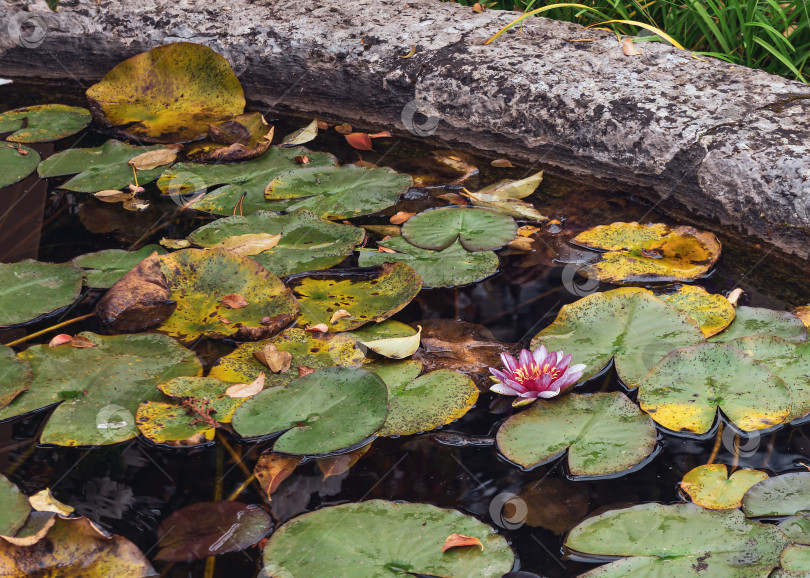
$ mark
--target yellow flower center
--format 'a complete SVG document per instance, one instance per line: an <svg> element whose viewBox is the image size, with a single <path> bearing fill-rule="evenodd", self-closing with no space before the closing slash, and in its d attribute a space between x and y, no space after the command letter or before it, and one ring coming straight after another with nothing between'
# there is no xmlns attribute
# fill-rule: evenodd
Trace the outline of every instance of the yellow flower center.
<svg viewBox="0 0 810 578"><path fill-rule="evenodd" d="M552 367L548 364L544 364L542 368L537 364L533 362L528 365L524 365L517 368L513 375L516 380L517 381L522 384L527 381L537 380L538 379L545 374L551 375L552 380L556 380L562 373L558 368Z"/></svg>

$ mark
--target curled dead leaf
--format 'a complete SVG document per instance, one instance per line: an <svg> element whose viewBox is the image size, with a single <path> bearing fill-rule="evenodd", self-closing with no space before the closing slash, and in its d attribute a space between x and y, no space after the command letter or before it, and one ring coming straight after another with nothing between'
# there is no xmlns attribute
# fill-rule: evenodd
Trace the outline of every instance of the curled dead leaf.
<svg viewBox="0 0 810 578"><path fill-rule="evenodd" d="M299 457L286 456L270 452L266 452L261 454L258 461L254 467L253 473L270 501L272 494L276 490L283 480L290 476L303 459Z"/></svg>
<svg viewBox="0 0 810 578"><path fill-rule="evenodd" d="M352 317L352 314L347 311L343 309L340 309L333 314L330 320L330 324L334 325L338 321L342 319Z"/></svg>
<svg viewBox="0 0 810 578"><path fill-rule="evenodd" d="M336 131L340 134L345 135L351 134L353 132L353 128L350 124L346 123L338 125L334 127Z"/></svg>
<svg viewBox="0 0 810 578"><path fill-rule="evenodd" d="M456 193L445 193L437 196L437 198L445 200L453 204L461 206L465 206L469 203L465 198L460 195Z"/></svg>
<svg viewBox="0 0 810 578"><path fill-rule="evenodd" d="M274 373L284 373L288 371L291 365L293 356L290 352L278 350L273 344L269 344L260 350L253 353L254 357L261 363L268 368Z"/></svg>
<svg viewBox="0 0 810 578"><path fill-rule="evenodd" d="M388 131L382 131L380 132L367 135L372 139L377 138L388 138L392 137L392 134Z"/></svg>
<svg viewBox="0 0 810 578"><path fill-rule="evenodd" d="M399 211L391 217L390 217L389 221L393 224L398 225L402 224L416 214L412 212Z"/></svg>
<svg viewBox="0 0 810 578"><path fill-rule="evenodd" d="M743 293L742 289L738 287L731 291L727 297L727 299L733 306L737 306L737 303Z"/></svg>
<svg viewBox="0 0 810 578"><path fill-rule="evenodd" d="M401 57L399 58L406 59L410 58L416 53L417 47L416 45L412 45L409 52Z"/></svg>
<svg viewBox="0 0 810 578"><path fill-rule="evenodd" d="M166 148L148 151L134 157L128 161L128 164L136 170L151 170L161 166L168 165L174 162L182 145L174 145Z"/></svg>
<svg viewBox="0 0 810 578"><path fill-rule="evenodd" d="M72 342L73 337L67 334L58 334L50 340L49 345L48 343L49 348L52 348Z"/></svg>
<svg viewBox="0 0 810 578"><path fill-rule="evenodd" d="M305 165L310 163L309 157L306 155L298 155L294 157L294 162L298 164Z"/></svg>
<svg viewBox="0 0 810 578"><path fill-rule="evenodd" d="M227 396L233 399L237 399L250 397L256 395L264 389L265 379L265 372L260 372L256 379L249 384L236 384L227 388L226 393Z"/></svg>
<svg viewBox="0 0 810 578"><path fill-rule="evenodd" d="M517 237L507 245L509 248L521 251L533 251L533 243L534 239L530 237Z"/></svg>
<svg viewBox="0 0 810 578"><path fill-rule="evenodd" d="M452 548L472 546L480 547L480 548L483 553L484 547L480 540L477 538L456 533L452 533L446 540L441 549L442 553Z"/></svg>
<svg viewBox="0 0 810 578"><path fill-rule="evenodd" d="M230 294L223 297L220 301L220 303L231 309L240 309L248 306L249 304L245 298L241 295L237 294Z"/></svg>
<svg viewBox="0 0 810 578"><path fill-rule="evenodd" d="M307 331L320 332L328 332L328 327L325 323L321 323L321 324L314 325L307 328Z"/></svg>
<svg viewBox="0 0 810 578"><path fill-rule="evenodd" d="M96 347L96 344L86 337L78 335L73 337L70 343L72 347L82 349L87 348L91 348Z"/></svg>
<svg viewBox="0 0 810 578"><path fill-rule="evenodd" d="M298 369L299 378L303 377L312 373L316 370L312 368L305 366L298 366L297 371Z"/></svg>
<svg viewBox="0 0 810 578"><path fill-rule="evenodd" d="M634 43L632 38L625 38L622 42L622 49L623 53L627 56L635 56L640 55L643 53L635 47Z"/></svg>
<svg viewBox="0 0 810 578"><path fill-rule="evenodd" d="M518 228L517 233L519 237L530 237L541 229L538 227L527 225L525 225Z"/></svg>
<svg viewBox="0 0 810 578"><path fill-rule="evenodd" d="M482 13L485 11L486 7L482 4L480 2L476 2L472 7L473 12L478 13Z"/></svg>
<svg viewBox="0 0 810 578"><path fill-rule="evenodd" d="M73 513L74 508L61 502L53 497L49 488L46 488L29 497L29 503L34 510L42 512L50 512L60 514L64 516L68 516Z"/></svg>

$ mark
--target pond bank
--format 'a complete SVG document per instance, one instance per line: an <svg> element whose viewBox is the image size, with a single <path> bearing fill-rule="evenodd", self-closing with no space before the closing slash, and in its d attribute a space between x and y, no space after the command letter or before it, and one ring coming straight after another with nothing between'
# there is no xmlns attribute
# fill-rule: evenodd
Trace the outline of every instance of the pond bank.
<svg viewBox="0 0 810 578"><path fill-rule="evenodd" d="M10 26L0 27L0 77L66 79L88 85L121 60L161 44L183 40L207 44L228 57L246 89L247 98L274 110L348 121L360 127L388 130L462 148L474 148L530 164L540 163L592 187L638 195L674 215L687 217L701 225L751 235L760 243L806 259L810 256L810 88L786 79L718 61L692 58L689 53L653 43L638 43L642 56L625 57L614 35L540 17L489 45L482 43L517 14L493 11L477 14L468 8L427 0L395 5L376 0L324 5L313 0L294 2L232 0L228 2L142 0L136 3L64 1L59 12L52 14L41 0L29 3L30 14L20 15L20 5L1 0L0 18Z"/></svg>

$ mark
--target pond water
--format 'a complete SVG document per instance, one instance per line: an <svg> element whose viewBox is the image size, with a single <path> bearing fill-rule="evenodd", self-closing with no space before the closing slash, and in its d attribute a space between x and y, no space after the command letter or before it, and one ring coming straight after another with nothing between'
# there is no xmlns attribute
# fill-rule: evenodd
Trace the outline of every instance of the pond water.
<svg viewBox="0 0 810 578"><path fill-rule="evenodd" d="M427 503L459 509L497 527L515 549L519 570L551 577L577 575L594 567L593 562L572 556L562 548L563 534L587 516L603 510L644 502L680 503L679 483L686 472L707 461L715 443L713 434L696 438L659 433L658 448L647 464L621 476L575 481L568 476L564 459L525 471L501 458L491 441L505 415L491 410L495 395L484 392L473 410L451 425L427 434L375 440L371 450L346 473L325 479L314 462L305 463L280 485L269 503L251 484L240 494L239 501L264 505L277 524L321 507L376 498ZM156 528L167 515L187 505L230 495L246 478L261 452L273 443L246 444L234 437L211 446L185 449L154 446L141 438L110 446L78 449L38 445L37 438L48 412L0 423L0 471L28 494L49 486L56 497L108 530L132 539L150 558L156 550ZM0 237L0 262L29 258L58 263L102 248L137 248L167 238L181 238L212 218L182 210L170 200L159 200L154 183L146 189L152 205L142 213L126 212L117 204L104 204L89 195L66 193L32 177L0 192L3 215ZM410 324L422 320L453 319L481 325L501 341L526 345L532 336L552 322L562 306L595 289L567 281L565 267L551 263L543 248L530 254L512 250L502 251L500 271L482 282L459 288L425 290L394 318ZM738 239L720 236L724 251L713 273L698 283L714 294L742 287L747 305L786 309L805 304L810 296L806 276ZM532 200L539 210L575 232L616 221L675 222L630 196L590 190L548 172ZM782 473L810 462L810 439L801 425L745 441L736 452L733 436L723 438L715 462ZM402 166L431 152L424 142L386 138L378 153L353 150L335 131L327 131L308 147L334 153L342 163L361 159L383 165ZM154 565L165 576L253 576L261 569L261 551L253 548L217 557L212 574L206 574L206 561ZM57 96L30 86L14 85L0 88L0 110L47 102L84 105L83 94L67 90ZM390 214L441 205L434 197L460 187L412 189L401 204L379 217L353 219L353 224L387 224ZM3 343L91 311L101 292L89 290L78 304L56 317L26 327L0 332ZM480 173L468 188L480 188L501 179L522 178L545 167L492 168L487 157L473 156ZM33 145L44 157L72 146L98 146L105 138L87 131L54 144ZM622 389L612 369L577 388L581 393ZM232 345L200 339L193 348L207 363L232 350ZM276 118L276 134L285 134L305 124L302 119ZM67 328L70 334L83 330L103 332L94 318ZM25 344L46 343L52 333ZM356 266L355 256L341 266ZM553 233L543 237L556 244Z"/></svg>

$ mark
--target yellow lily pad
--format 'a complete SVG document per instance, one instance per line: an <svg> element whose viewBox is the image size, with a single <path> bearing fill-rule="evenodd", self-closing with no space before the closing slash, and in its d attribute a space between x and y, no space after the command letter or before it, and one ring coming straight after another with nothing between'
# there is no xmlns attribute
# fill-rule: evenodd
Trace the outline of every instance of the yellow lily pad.
<svg viewBox="0 0 810 578"><path fill-rule="evenodd" d="M603 281L617 284L647 282L677 282L692 281L705 275L717 261L721 252L721 244L713 234L686 226L672 227L662 224L617 223L592 228L576 236L571 242L576 245L605 252L600 255L600 260L585 267L584 271L591 277Z"/></svg>
<svg viewBox="0 0 810 578"><path fill-rule="evenodd" d="M735 309L723 295L708 293L703 287L690 285L677 285L662 288L652 291L658 298L687 313L699 324L702 331L707 338L719 333L731 324L735 317Z"/></svg>
<svg viewBox="0 0 810 578"><path fill-rule="evenodd" d="M727 466L723 464L708 464L696 467L686 474L681 483L681 488L687 493L694 503L709 509L730 509L739 508L744 494L755 484L769 478L768 473L751 469L741 469L728 476Z"/></svg>
<svg viewBox="0 0 810 578"><path fill-rule="evenodd" d="M795 308L792 313L801 320L805 327L810 328L810 305L806 305Z"/></svg>

